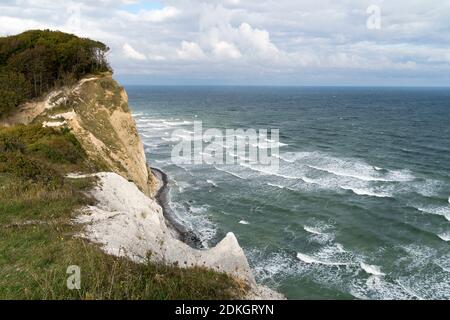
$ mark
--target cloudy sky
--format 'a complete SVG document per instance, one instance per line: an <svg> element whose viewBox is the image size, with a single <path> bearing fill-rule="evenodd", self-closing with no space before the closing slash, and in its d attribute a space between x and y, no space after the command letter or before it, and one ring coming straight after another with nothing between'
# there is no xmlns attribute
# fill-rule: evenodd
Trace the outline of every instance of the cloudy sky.
<svg viewBox="0 0 450 320"><path fill-rule="evenodd" d="M109 57L117 78L125 83L160 84L231 84L272 85L377 85L448 86L450 82L450 0L431 1L423 0L333 0L170 0L164 1L128 0L97 0L65 1L43 0L0 0L0 35L12 35L28 29L47 28L69 32L103 41L111 47Z"/></svg>

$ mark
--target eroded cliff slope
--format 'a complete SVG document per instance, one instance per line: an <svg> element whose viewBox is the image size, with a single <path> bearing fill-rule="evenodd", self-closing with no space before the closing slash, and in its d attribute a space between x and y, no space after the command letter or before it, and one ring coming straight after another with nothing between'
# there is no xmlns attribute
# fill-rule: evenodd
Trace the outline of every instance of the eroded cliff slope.
<svg viewBox="0 0 450 320"><path fill-rule="evenodd" d="M112 171L135 183L146 195L152 196L156 186L156 182L147 165L143 145L138 135L134 121L128 108L128 98L124 89L112 78L111 74L107 73L103 75L84 79L73 86L55 90L42 100L25 104L19 108L18 112L3 121L3 125L28 124L32 122L42 122L45 127L66 127L70 128L81 144L83 148L92 160L105 171Z"/></svg>
<svg viewBox="0 0 450 320"><path fill-rule="evenodd" d="M234 234L230 233L215 247L208 250L197 250L180 241L165 219L161 207L153 197L158 190L158 183L148 168L143 146L128 106L128 100L125 90L113 80L110 73L99 76L85 78L73 86L53 91L44 100L23 105L14 115L4 121L6 125L35 123L47 127L69 129L76 138L92 163L94 168L91 173L81 172L74 172L68 175L68 179L76 179L88 177L97 177L99 184L88 193L95 199L95 204L83 208L72 221L83 225L83 229L77 235L100 245L104 251L115 256L126 257L137 262L151 261L185 268L192 267L204 267L229 274L243 282L250 288L247 297L272 299L284 297L269 289L257 285L245 255Z"/></svg>

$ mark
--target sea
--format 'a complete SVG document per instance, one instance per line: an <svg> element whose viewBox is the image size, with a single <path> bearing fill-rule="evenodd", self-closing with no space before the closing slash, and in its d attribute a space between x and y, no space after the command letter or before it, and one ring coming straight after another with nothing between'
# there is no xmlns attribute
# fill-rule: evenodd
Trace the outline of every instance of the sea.
<svg viewBox="0 0 450 320"><path fill-rule="evenodd" d="M195 232L206 247L214 246L229 232L233 232L244 250L258 282L281 292L291 299L450 299L450 88L290 87L200 86L126 86L130 106L143 142L149 164L169 174L171 205L179 221ZM264 170L259 166L246 163L210 164L176 164L171 156L174 147L180 140L191 141L194 121L202 121L203 129L279 129L279 170Z"/></svg>

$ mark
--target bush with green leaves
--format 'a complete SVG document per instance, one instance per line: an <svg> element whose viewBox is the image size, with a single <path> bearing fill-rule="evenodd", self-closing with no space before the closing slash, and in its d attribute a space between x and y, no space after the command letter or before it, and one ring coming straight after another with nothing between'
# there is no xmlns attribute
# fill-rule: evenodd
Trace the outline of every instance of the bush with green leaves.
<svg viewBox="0 0 450 320"><path fill-rule="evenodd" d="M89 74L95 74L111 70L106 58L106 54L109 49L106 45L100 42L78 37L74 35L56 31L42 30L31 30L18 35L0 38L0 117L8 114L24 101L39 97L48 92L58 85L65 85L76 81Z"/></svg>
<svg viewBox="0 0 450 320"><path fill-rule="evenodd" d="M73 170L83 167L86 157L82 147L73 135L68 129L50 128L43 128L40 124L26 126L22 125L6 128L0 128L0 173L6 173L27 181L42 183L50 188L55 188L61 186L64 180L63 178L64 170L67 166L72 166Z"/></svg>

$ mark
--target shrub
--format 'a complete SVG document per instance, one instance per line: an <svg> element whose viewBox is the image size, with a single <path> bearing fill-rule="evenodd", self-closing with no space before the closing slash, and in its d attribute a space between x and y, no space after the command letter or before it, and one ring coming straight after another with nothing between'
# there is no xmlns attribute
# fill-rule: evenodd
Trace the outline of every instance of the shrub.
<svg viewBox="0 0 450 320"><path fill-rule="evenodd" d="M15 107L26 101L29 96L30 89L29 84L26 80L24 75L16 72L4 71L0 70L0 116L4 116L9 114Z"/></svg>
<svg viewBox="0 0 450 320"><path fill-rule="evenodd" d="M85 159L85 155L81 146L73 134L66 128L62 129L56 128L44 128L39 124L24 126L16 126L9 128L0 129L0 150L9 151L14 151L19 150L32 156L48 160L54 163L63 164L76 164L81 162Z"/></svg>
<svg viewBox="0 0 450 320"><path fill-rule="evenodd" d="M20 140L16 137L6 136L1 136L0 134L0 153L18 151L23 152L25 149L25 147Z"/></svg>
<svg viewBox="0 0 450 320"><path fill-rule="evenodd" d="M31 159L25 155L19 152L11 152L9 153L5 153L0 156L0 160L2 163L0 166L0 173L8 173L14 176L16 176L26 181L30 181L34 183L42 183L50 189L53 189L62 186L64 181L63 177L55 170L46 164L38 160Z"/></svg>
<svg viewBox="0 0 450 320"><path fill-rule="evenodd" d="M80 38L74 35L46 30L31 30L18 35L0 38L0 118L13 110L20 104L27 100L42 96L57 85L65 85L73 83L88 74L94 74L111 70L106 59L106 54L109 49L105 44L88 39Z"/></svg>

